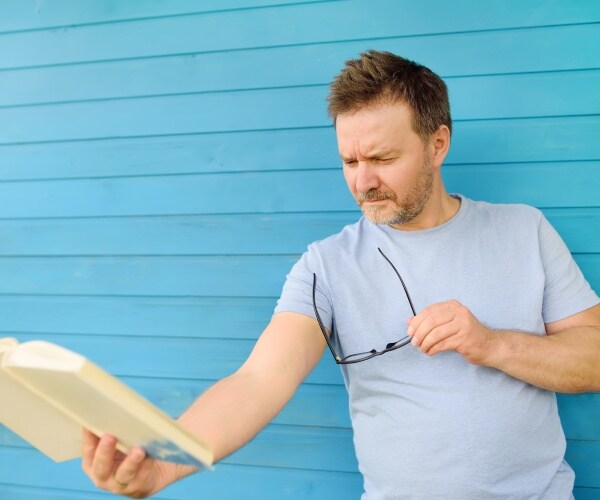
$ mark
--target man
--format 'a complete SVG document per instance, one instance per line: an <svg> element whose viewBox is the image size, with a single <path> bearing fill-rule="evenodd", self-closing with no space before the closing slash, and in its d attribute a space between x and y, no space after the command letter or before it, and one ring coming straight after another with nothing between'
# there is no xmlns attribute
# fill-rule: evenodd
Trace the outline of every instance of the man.
<svg viewBox="0 0 600 500"><path fill-rule="evenodd" d="M289 274L273 318L242 368L204 393L181 418L182 424L213 445L217 461L246 443L277 414L328 347L341 366L349 393L355 446L365 490L363 499L432 498L470 499L493 498L540 498L554 500L572 498L574 474L564 461L565 439L559 420L554 392L600 391L600 301L581 274L561 239L538 210L520 205L493 205L446 193L440 171L450 145L451 120L445 83L427 68L389 53L371 51L348 63L332 84L328 108L334 121L345 180L365 216L336 235L311 245ZM136 498L153 494L193 470L148 460L138 448L125 457L116 451L114 437L99 438L85 432L83 468L98 487Z"/></svg>

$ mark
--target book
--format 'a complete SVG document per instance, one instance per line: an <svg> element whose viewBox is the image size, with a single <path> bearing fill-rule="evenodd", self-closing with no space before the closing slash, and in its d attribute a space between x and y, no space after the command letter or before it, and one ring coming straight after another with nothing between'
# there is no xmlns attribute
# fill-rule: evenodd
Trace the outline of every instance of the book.
<svg viewBox="0 0 600 500"><path fill-rule="evenodd" d="M31 341L20 343L15 338L2 338L0 345L0 422L53 460L59 462L81 457L82 427L87 428L98 436L108 432L118 440L118 450L126 453L133 447L142 447L150 458L203 468L210 468L214 460L210 447L132 389L83 356L56 344L44 341Z"/></svg>

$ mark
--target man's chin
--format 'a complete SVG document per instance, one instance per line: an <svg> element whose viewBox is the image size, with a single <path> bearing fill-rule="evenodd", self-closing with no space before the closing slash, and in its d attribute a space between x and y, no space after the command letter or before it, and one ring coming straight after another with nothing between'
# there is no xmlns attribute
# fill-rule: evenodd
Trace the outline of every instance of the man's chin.
<svg viewBox="0 0 600 500"><path fill-rule="evenodd" d="M365 207L361 207L364 216L371 222L378 225L401 225L410 223L417 216L411 217L404 217L400 214L392 210L389 210Z"/></svg>
<svg viewBox="0 0 600 500"><path fill-rule="evenodd" d="M386 224L395 223L391 220L394 219L393 214L388 211L390 210L382 210L378 208L370 207L361 207L362 212L365 217L370 221L375 224Z"/></svg>

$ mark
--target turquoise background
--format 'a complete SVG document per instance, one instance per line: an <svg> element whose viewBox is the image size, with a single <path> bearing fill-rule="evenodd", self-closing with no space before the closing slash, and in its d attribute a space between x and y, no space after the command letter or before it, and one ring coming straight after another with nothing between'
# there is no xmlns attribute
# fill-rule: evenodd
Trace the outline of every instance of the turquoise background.
<svg viewBox="0 0 600 500"><path fill-rule="evenodd" d="M86 354L174 416L182 412L200 391L237 368L268 321L288 269L310 241L329 235L359 216L343 181L333 130L324 110L328 83L346 60L369 48L389 50L421 62L441 74L449 85L455 131L444 174L449 189L479 200L528 203L540 207L563 236L592 286L600 290L600 2L581 0L446 1L132 0L0 0L0 336L51 340ZM215 472L194 476L158 494L159 499L219 498L224 499L358 499L362 488L354 457L345 391L338 369L327 356L280 415L250 445L222 462ZM105 495L93 491L78 462L56 465L0 426L0 499L90 499ZM577 472L576 499L600 499L600 395L560 396L561 415L568 438L567 458Z"/></svg>

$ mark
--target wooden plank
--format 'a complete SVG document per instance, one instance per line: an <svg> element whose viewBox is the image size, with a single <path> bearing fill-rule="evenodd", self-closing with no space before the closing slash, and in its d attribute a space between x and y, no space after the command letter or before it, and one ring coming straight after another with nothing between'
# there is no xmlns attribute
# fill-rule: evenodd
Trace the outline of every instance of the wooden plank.
<svg viewBox="0 0 600 500"><path fill-rule="evenodd" d="M473 3L469 0L457 0L450 4L443 0L429 0L427 8L420 4L390 0L373 0L367 2L355 1L291 5L279 8L234 11L88 26L9 34L0 37L0 68L23 67L45 64L60 64L77 62L198 52L233 50L244 48L389 37L472 31L597 22L600 18L600 9L596 4L580 0L563 5L550 0L531 3L518 3L509 8L502 2ZM160 31L161 37L153 36Z"/></svg>
<svg viewBox="0 0 600 500"><path fill-rule="evenodd" d="M358 498L362 492L362 477L357 471L340 473L312 470L299 470L275 468L268 469L260 467L220 464L214 474L198 475L189 478L187 484L181 484L174 485L164 492L168 495L175 494L182 500L194 498L193 494L203 488L218 492L218 498L263 500L267 498L280 499L345 499Z"/></svg>
<svg viewBox="0 0 600 500"><path fill-rule="evenodd" d="M597 206L598 200L597 189L588 187L588 183L594 186L600 185L600 169L597 162L578 162L536 163L495 165L491 164L482 167L475 165L452 165L442 171L449 192L459 192L472 199L488 201L494 203L523 203L543 208L552 208Z"/></svg>
<svg viewBox="0 0 600 500"><path fill-rule="evenodd" d="M328 92L327 86L304 87L141 98L5 108L0 108L0 122L6 124L2 136L2 143L12 143L175 134L180 134L327 126L331 123L326 115L324 103ZM448 83L455 121L468 120L599 114L600 108L600 70L468 77L451 79Z"/></svg>
<svg viewBox="0 0 600 500"><path fill-rule="evenodd" d="M600 393L589 393L585 394L559 394L557 397L561 419L567 437L572 440L587 440L600 441L600 427L598 424L600 421Z"/></svg>
<svg viewBox="0 0 600 500"><path fill-rule="evenodd" d="M534 119L508 119L496 121L483 121L457 122L454 127L451 150L446 160L446 165L455 164L479 164L513 162L532 162L582 160L598 160L598 153L582 143L586 141L596 142L600 125L600 117L591 116L569 117L550 117Z"/></svg>
<svg viewBox="0 0 600 500"><path fill-rule="evenodd" d="M38 219L0 220L0 232L3 236L0 248L0 256L119 255L222 255L298 254L305 251L309 243L338 232L347 224L356 222L361 214L356 210L350 212L281 214L257 215L253 214L133 217L65 219ZM600 215L600 209L597 214L587 215L593 220ZM565 216L565 224L569 223L571 217Z"/></svg>
<svg viewBox="0 0 600 500"><path fill-rule="evenodd" d="M0 259L0 294L17 295L17 294L143 296L266 297L279 296L286 275L299 256L267 256L164 257L6 257ZM600 254L575 254L575 259L594 287L600 283Z"/></svg>
<svg viewBox="0 0 600 500"><path fill-rule="evenodd" d="M32 336L48 334L79 335L109 335L135 337L169 337L240 339L255 340L271 318L276 302L276 298L253 298L131 297L22 296L0 296L1 336L28 334Z"/></svg>
<svg viewBox="0 0 600 500"><path fill-rule="evenodd" d="M596 488L600 488L600 441L569 441L565 457L567 462L573 467L576 473L575 485L581 487Z"/></svg>
<svg viewBox="0 0 600 500"><path fill-rule="evenodd" d="M305 251L309 243L339 232L345 225L355 223L361 214L356 210L347 212L314 213L207 215L62 219L36 219L0 220L0 231L3 235L0 256L39 256L178 255L225 255L298 254ZM571 251L575 253L600 253L600 208L563 208L559 209L545 209L546 215L565 240Z"/></svg>
<svg viewBox="0 0 600 500"><path fill-rule="evenodd" d="M93 24L168 16L205 13L217 11L284 5L291 3L298 3L298 0L204 0L200 3L195 0L170 0L166 2L159 0L144 0L144 2L124 2L120 0L104 0L100 2L93 0L54 0L50 3L41 2L37 0L21 0L17 2L9 0L1 0L0 5L3 15L0 19L0 33L30 30L50 29L60 27L72 27L82 24ZM300 0L304 3L316 2L321 0Z"/></svg>
<svg viewBox="0 0 600 500"><path fill-rule="evenodd" d="M4 180L103 177L141 175L180 174L302 169L308 166L313 169L320 169L341 166L334 132L331 127L250 132L229 132L208 134L99 140L35 144L1 145L0 179ZM575 122L573 127L586 130Z"/></svg>
<svg viewBox="0 0 600 500"><path fill-rule="evenodd" d="M44 106L5 108L0 109L0 122L4 124L2 134L2 143L14 143L40 141L75 140L173 134L224 132L251 130L321 126L330 125L325 111L324 100L327 92L325 86L319 87L276 89L162 97L60 104ZM94 116L94 120L88 120L85 116Z"/></svg>
<svg viewBox="0 0 600 500"><path fill-rule="evenodd" d="M286 274L299 257L292 256L211 257L177 257L173 258L149 257L40 258L34 257L30 258L10 257L0 259L0 294L29 294L110 295L133 295L245 297L271 297L279 295Z"/></svg>
<svg viewBox="0 0 600 500"><path fill-rule="evenodd" d="M162 337L244 339L255 340L271 318L277 298L198 297L112 297L44 296L0 296L1 336L28 334L33 337L47 334L78 335L104 335L138 337Z"/></svg>
<svg viewBox="0 0 600 500"><path fill-rule="evenodd" d="M224 175L212 174L94 179L83 179L0 183L0 197L3 201L2 219L75 217L219 214L354 211L357 207L343 179L341 168L330 170L240 173ZM444 168L443 175L450 192L459 192L472 199L503 203L524 203L543 208L584 207L597 205L597 185L600 185L600 161L588 162L570 162L487 165L483 168L477 165L454 165Z"/></svg>
<svg viewBox="0 0 600 500"><path fill-rule="evenodd" d="M214 213L263 213L297 211L353 210L356 205L344 185L341 168L330 171L304 171L232 174L225 176L218 174L77 180L46 182L0 183L0 198L4 200L2 218L37 217L77 217L131 215L168 215ZM289 189L300 185L303 189ZM35 205L27 200L36 199Z"/></svg>
<svg viewBox="0 0 600 500"><path fill-rule="evenodd" d="M582 272L593 289L598 293L600 293L600 262L598 259L598 254L582 254L575 256L575 260Z"/></svg>
<svg viewBox="0 0 600 500"><path fill-rule="evenodd" d="M548 209L544 210L545 215L564 240L571 252L590 253L600 253L600 219L595 215L596 209L591 207L590 209Z"/></svg>
<svg viewBox="0 0 600 500"><path fill-rule="evenodd" d="M156 95L222 91L308 85L327 85L338 71L342 62L356 57L370 42L362 40L357 42L345 42L276 47L251 50L188 54L141 59L55 66L3 71L0 81L0 106L120 98ZM392 39L373 39L369 44L380 50L387 50L415 60L430 67L447 79L469 75L590 69L600 67L600 27L592 24L518 30L510 33L499 31L443 34L414 37L399 36ZM492 52L496 55L492 59L487 55Z"/></svg>
<svg viewBox="0 0 600 500"><path fill-rule="evenodd" d="M453 105L453 114L457 120L470 119L509 118L566 115L583 115L594 114L598 112L595 106L586 105L578 99L568 98L571 91L594 100L600 98L600 91L597 85L600 81L600 72L593 70L588 71L524 74L454 78L448 81L449 98ZM561 104L548 105L552 99L559 100Z"/></svg>
<svg viewBox="0 0 600 500"><path fill-rule="evenodd" d="M291 499L310 499L356 498L362 490L362 478L358 472L345 473L308 470L289 469L281 467L270 468L251 466L230 465L224 463L218 465L215 472L204 472L187 478L171 486L158 495L157 499L168 499L187 500L197 497L198 492L203 492L207 498L263 500L264 498ZM23 485L48 489L58 488L84 492L97 492L80 469L79 460L56 465L38 453L28 449L9 449L0 447L0 484ZM14 464L14 467L1 466L5 464Z"/></svg>
<svg viewBox="0 0 600 500"><path fill-rule="evenodd" d="M596 488L574 487L574 497L578 500L598 500L600 497L600 488Z"/></svg>
<svg viewBox="0 0 600 500"><path fill-rule="evenodd" d="M0 484L0 497L4 500L21 500L26 497L29 500L66 500L70 499L79 500L93 500L110 498L110 495L106 493L100 493L68 490L62 489L41 489L37 487L18 486L10 484Z"/></svg>
<svg viewBox="0 0 600 500"><path fill-rule="evenodd" d="M0 180L25 180L124 176L141 175L214 173L278 170L327 169L341 165L334 132L330 127L269 131L117 139L0 146ZM598 160L595 144L600 123L600 116L583 116L528 119L512 119L492 121L459 122L455 124L451 150L445 165L470 164L588 160Z"/></svg>

